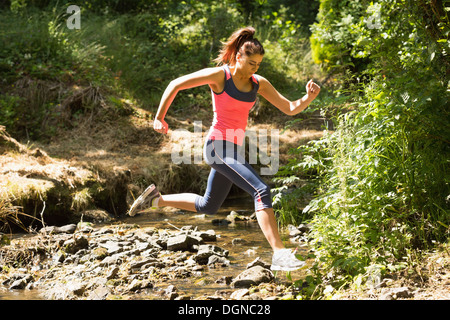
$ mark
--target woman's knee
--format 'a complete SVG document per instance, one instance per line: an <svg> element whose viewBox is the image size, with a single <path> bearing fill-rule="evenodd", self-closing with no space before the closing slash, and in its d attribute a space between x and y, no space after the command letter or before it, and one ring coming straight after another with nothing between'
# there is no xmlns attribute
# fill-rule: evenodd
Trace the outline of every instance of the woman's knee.
<svg viewBox="0 0 450 320"><path fill-rule="evenodd" d="M264 208L272 208L272 204L271 189L268 185L264 184L258 189L258 190L255 195L255 209L258 211Z"/></svg>
<svg viewBox="0 0 450 320"><path fill-rule="evenodd" d="M204 213L209 215L213 215L217 213L219 209L219 206L211 201L206 200L204 197L198 197L195 203L195 206L198 213Z"/></svg>
<svg viewBox="0 0 450 320"><path fill-rule="evenodd" d="M271 189L267 184L263 184L265 185L262 187L261 193L263 197L270 197L271 193Z"/></svg>

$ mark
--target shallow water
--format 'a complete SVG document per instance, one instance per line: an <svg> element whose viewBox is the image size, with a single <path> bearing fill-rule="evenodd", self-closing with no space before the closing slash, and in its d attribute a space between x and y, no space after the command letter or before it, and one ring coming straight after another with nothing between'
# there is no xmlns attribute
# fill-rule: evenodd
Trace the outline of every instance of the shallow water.
<svg viewBox="0 0 450 320"><path fill-rule="evenodd" d="M217 290L231 290L229 286L222 284L214 283L219 278L225 276L232 276L233 278L246 269L247 264L259 257L270 264L272 255L272 250L256 221L248 222L239 221L234 224L222 225L212 225L212 219L225 219L228 214L232 211L236 211L240 214L248 216L253 213L253 202L247 202L238 199L234 201L230 201L224 206L219 211L216 215L199 218L198 214L186 212L164 213L154 212L140 215L140 216L123 220L128 223L136 223L143 227L151 226L164 229L179 228L187 225L191 225L198 228L198 230L206 230L213 229L217 236L217 240L214 244L225 249L229 250L229 254L230 266L226 267L212 268L208 268L199 275L197 279L176 279L164 284L156 285L164 288L171 284L175 285L179 292L183 292L189 295L195 291L195 296L204 295L214 295ZM297 247L299 244L290 243L289 236L285 233L281 232L281 236L286 247L290 248ZM291 272L292 279L297 280L304 276L304 271ZM236 238L240 238L244 240L243 244L233 245L232 241ZM286 280L283 272L276 277L282 281ZM300 247L298 253L306 255L306 249L304 246L302 250Z"/></svg>
<svg viewBox="0 0 450 320"><path fill-rule="evenodd" d="M194 277L186 279L176 279L156 285L154 288L141 298L155 299L159 298L158 288L165 288L169 285L174 285L180 293L197 296L204 295L214 295L217 290L233 290L227 285L215 283L216 280L224 276L230 276L235 277L245 269L248 263L259 257L270 264L272 253L271 249L262 232L257 222L238 222L226 225L212 225L212 219L224 219L233 210L243 215L249 215L253 212L252 203L239 200L237 201L229 201L227 205L222 207L216 215L201 217L198 214L178 211L174 212L168 212L154 211L123 219L120 221L126 223L137 224L142 227L154 227L162 229L174 229L189 225L196 227L200 230L206 230L213 229L217 236L217 240L214 244L229 251L230 267L207 268ZM7 290L0 285L0 300L36 300L43 299L37 290ZM295 247L299 244L290 243L288 235L282 232L281 235L286 247ZM292 279L296 280L304 277L304 271L291 272ZM232 240L239 237L245 241L241 244L233 245ZM284 275L278 275L277 279L285 281ZM101 227L100 224L94 227ZM300 251L301 254L306 254Z"/></svg>

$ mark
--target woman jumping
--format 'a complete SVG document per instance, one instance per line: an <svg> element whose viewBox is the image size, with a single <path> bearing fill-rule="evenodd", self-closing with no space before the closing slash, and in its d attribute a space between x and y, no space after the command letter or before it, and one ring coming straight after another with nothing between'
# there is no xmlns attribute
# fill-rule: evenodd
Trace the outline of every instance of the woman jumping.
<svg viewBox="0 0 450 320"><path fill-rule="evenodd" d="M289 101L276 90L266 78L255 74L260 66L265 52L260 42L254 37L255 29L249 26L238 30L227 40L216 59L219 67L207 68L178 78L170 82L163 95L154 122L154 130L166 135L169 127L164 118L178 91L208 84L212 92L214 117L204 145L204 157L211 168L204 196L191 193L161 195L154 185L149 186L132 205L128 214L132 216L137 212L150 207L154 208L168 206L197 213L215 214L223 203L233 183L253 196L257 219L262 231L273 250L272 265L270 269L288 271L299 269L305 266L304 262L296 259L293 251L284 247L279 234L272 204L270 188L240 154L240 148L243 143L249 112L255 102L258 93L277 108L287 115L294 115L300 113L316 98L320 91L320 87L310 79L306 86L307 93L299 100Z"/></svg>

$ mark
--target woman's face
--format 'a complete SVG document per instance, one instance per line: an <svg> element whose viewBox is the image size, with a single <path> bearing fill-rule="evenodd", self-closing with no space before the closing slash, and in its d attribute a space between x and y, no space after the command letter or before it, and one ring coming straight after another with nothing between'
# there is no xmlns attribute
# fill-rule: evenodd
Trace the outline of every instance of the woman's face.
<svg viewBox="0 0 450 320"><path fill-rule="evenodd" d="M258 54L254 54L249 56L238 53L236 58L237 62L237 67L240 71L246 75L251 76L255 73L256 73L263 59L263 55Z"/></svg>

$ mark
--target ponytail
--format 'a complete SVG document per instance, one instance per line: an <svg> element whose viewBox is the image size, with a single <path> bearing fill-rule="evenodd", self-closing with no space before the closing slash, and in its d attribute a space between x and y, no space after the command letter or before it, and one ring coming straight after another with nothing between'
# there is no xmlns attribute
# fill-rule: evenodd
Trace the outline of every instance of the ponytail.
<svg viewBox="0 0 450 320"><path fill-rule="evenodd" d="M226 64L235 65L237 53L244 54L248 56L255 54L259 54L264 55L264 49L262 45L258 40L259 39L254 38L255 30L253 27L245 27L247 28L242 28L234 32L223 45L223 46L218 56L214 61L219 65Z"/></svg>

